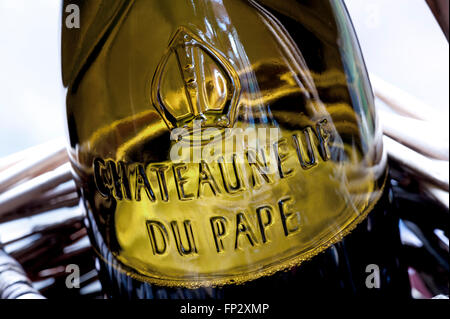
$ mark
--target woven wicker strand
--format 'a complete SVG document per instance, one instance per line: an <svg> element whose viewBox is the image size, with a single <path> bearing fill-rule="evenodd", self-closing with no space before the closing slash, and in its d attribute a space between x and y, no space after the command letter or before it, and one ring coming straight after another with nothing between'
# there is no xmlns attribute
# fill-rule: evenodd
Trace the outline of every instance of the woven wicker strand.
<svg viewBox="0 0 450 319"><path fill-rule="evenodd" d="M19 263L2 251L0 251L0 299L45 299L37 290L33 288L31 281L27 277L25 272Z"/></svg>

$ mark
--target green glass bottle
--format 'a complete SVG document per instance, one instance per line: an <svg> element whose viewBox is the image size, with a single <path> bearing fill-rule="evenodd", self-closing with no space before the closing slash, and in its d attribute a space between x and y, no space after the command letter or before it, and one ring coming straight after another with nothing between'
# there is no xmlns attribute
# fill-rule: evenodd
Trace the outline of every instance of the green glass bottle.
<svg viewBox="0 0 450 319"><path fill-rule="evenodd" d="M70 157L86 211L91 240L100 261L103 286L109 296L153 298L249 296L278 296L298 291L308 294L316 286L331 293L342 291L350 294L367 289L365 268L372 264L388 270L395 262L395 249L399 233L385 232L396 222L384 214L386 203L386 157L382 147L382 134L376 120L372 93L356 37L342 1L203 0L183 1L135 0L131 1L69 1L80 8L80 28L66 28L63 20L62 49L63 82L67 90L66 105L70 146ZM369 214L379 221L372 231L363 222ZM388 278L380 291L398 292ZM353 245L341 240L356 228ZM376 242L393 246L373 250ZM361 260L349 261L349 255L357 256ZM354 279L351 271L359 271Z"/></svg>

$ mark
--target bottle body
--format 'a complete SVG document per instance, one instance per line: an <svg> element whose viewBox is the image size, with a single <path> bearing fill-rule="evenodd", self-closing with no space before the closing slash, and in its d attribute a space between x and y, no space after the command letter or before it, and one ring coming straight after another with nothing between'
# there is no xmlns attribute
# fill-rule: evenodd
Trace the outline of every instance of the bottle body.
<svg viewBox="0 0 450 319"><path fill-rule="evenodd" d="M88 216L91 240L114 286L142 284L135 296L154 297L154 293L142 293L153 287L168 287L160 291L211 291L204 287L216 287L214 294L257 284L283 270L302 269L302 263L318 254L339 241L365 219L382 197L386 176L386 161L374 112L373 99L360 51L344 6L340 1L212 1L176 2L135 0L118 2L110 7L81 5L81 14L88 12L74 46L73 31L63 31L63 75L67 91L67 111L72 163Z"/></svg>

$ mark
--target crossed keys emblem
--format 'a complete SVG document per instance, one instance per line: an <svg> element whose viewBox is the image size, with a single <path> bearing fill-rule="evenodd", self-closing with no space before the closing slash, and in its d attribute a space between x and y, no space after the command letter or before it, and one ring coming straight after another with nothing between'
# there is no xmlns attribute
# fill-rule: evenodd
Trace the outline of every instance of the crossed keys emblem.
<svg viewBox="0 0 450 319"><path fill-rule="evenodd" d="M227 59L219 52L185 27L180 27L175 33L171 39L167 50L156 69L151 86L151 100L170 130L180 127L192 129L194 121L201 121L201 128L212 127L226 128L233 125L236 115L236 110L241 88L240 81L237 73Z"/></svg>

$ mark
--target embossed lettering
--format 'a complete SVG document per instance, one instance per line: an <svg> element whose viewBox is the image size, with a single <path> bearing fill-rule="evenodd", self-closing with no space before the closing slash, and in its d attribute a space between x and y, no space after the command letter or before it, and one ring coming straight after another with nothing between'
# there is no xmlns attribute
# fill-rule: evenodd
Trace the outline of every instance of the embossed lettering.
<svg viewBox="0 0 450 319"><path fill-rule="evenodd" d="M185 201L190 200L194 198L194 194L188 193L187 195L184 188L184 186L188 181L188 179L182 176L182 171L186 171L188 169L187 168L186 164L174 164L172 168L173 168L174 178L175 176L175 182L177 189L178 197L181 201Z"/></svg>
<svg viewBox="0 0 450 319"><path fill-rule="evenodd" d="M294 142L295 148L297 151L297 156L300 163L303 169L309 169L317 165L317 158L316 160L317 148L313 141L313 132L311 128L312 127L308 127L303 130L303 134L305 142L303 143L303 139L300 134L296 134L292 135ZM305 148L305 144L306 142L306 151Z"/></svg>
<svg viewBox="0 0 450 319"><path fill-rule="evenodd" d="M293 170L294 169L290 168L285 171L283 170L282 163L286 161L289 155L289 154L285 149L287 146L287 139L283 138L276 142L275 142L273 146L276 158L277 158L277 164L279 176L280 178L284 178L289 176L293 174Z"/></svg>
<svg viewBox="0 0 450 319"><path fill-rule="evenodd" d="M256 210L258 222L262 240L263 243L265 243L269 240L266 236L266 228L267 228L272 225L273 221L272 207L265 205L266 206L258 207Z"/></svg>
<svg viewBox="0 0 450 319"><path fill-rule="evenodd" d="M169 243L169 238L167 230L165 226L161 222L153 220L149 220L145 223L147 223L147 228L152 248L153 254L156 255L162 255L166 253L168 249Z"/></svg>
<svg viewBox="0 0 450 319"><path fill-rule="evenodd" d="M133 199L132 198L131 192L128 175L129 177L128 165L122 161L118 161L117 167L114 161L110 160L106 163L112 177L114 189L114 197L119 200L125 199L129 200Z"/></svg>
<svg viewBox="0 0 450 319"><path fill-rule="evenodd" d="M109 197L111 193L112 186L111 177L105 163L102 159L98 158L94 158L94 180L98 190L103 197Z"/></svg>
<svg viewBox="0 0 450 319"><path fill-rule="evenodd" d="M244 213L242 212L241 212L237 214L236 219L236 230L235 245L235 249L241 248L239 246L239 240L241 235L245 235L251 245L252 246L253 246L258 243L255 235Z"/></svg>
<svg viewBox="0 0 450 319"><path fill-rule="evenodd" d="M156 172L157 176L158 183L162 200L167 202L169 199L169 195L168 191L166 178L165 173L168 169L168 166L164 165L159 165L155 166L152 166L150 169Z"/></svg>
<svg viewBox="0 0 450 319"><path fill-rule="evenodd" d="M200 198L202 191L203 185L205 184L209 185L211 190L214 195L220 194L220 190L217 183L214 178L213 174L212 174L208 164L204 161L201 161L199 165L199 173L198 194L198 198Z"/></svg>
<svg viewBox="0 0 450 319"><path fill-rule="evenodd" d="M170 223L175 240L178 252L181 256L197 254L197 249L194 237L194 235L191 223L188 219L183 222L185 236L187 243L187 248L183 245L183 241L181 237L177 221L173 221Z"/></svg>
<svg viewBox="0 0 450 319"><path fill-rule="evenodd" d="M298 212L290 212L289 210L289 206L292 202L292 199L289 197L287 197L282 199L278 202L280 213L283 228L285 236L288 236L297 232L300 228L300 213Z"/></svg>
<svg viewBox="0 0 450 319"><path fill-rule="evenodd" d="M327 129L328 125L328 123L327 119L322 120L316 124L316 129L319 140L320 149L321 151L321 156L324 161L331 159L331 156L328 143L330 137L330 133Z"/></svg>
<svg viewBox="0 0 450 319"><path fill-rule="evenodd" d="M265 159L264 153L261 152L263 160L262 163L254 150L247 150L246 155L251 172L252 172L251 177L251 183L254 188L259 188L262 184L261 177L267 183L271 183L271 180L268 174L269 168L266 160Z"/></svg>
<svg viewBox="0 0 450 319"><path fill-rule="evenodd" d="M297 153L299 161L303 169L309 169L317 165L316 153L318 153L316 145L313 142L313 132L311 127L307 127L307 128L303 130L303 134L306 145L306 151L304 146L303 139L300 134L294 134L293 137L294 143Z"/></svg>
<svg viewBox="0 0 450 319"><path fill-rule="evenodd" d="M235 181L234 186L229 180L229 175L230 175L227 171L225 167L224 159L225 158L221 157L218 159L218 163L221 174L224 187L227 193L232 194L234 194L240 192L244 190L243 186L243 182L240 175L237 164L237 155L233 153L232 157L233 175L233 177Z"/></svg>
<svg viewBox="0 0 450 319"><path fill-rule="evenodd" d="M93 162L94 180L99 193L104 197L112 197L117 200L129 200L142 201L142 188L150 202L162 201L169 202L169 194L177 193L176 200L185 201L224 194L232 195L240 193L249 188L258 189L265 184L270 184L293 175L299 169L306 170L318 165L320 160L327 161L331 159L329 140L333 134L327 120L323 119L315 124L315 130L311 127L306 127L300 132L292 133L289 138L285 137L279 139L269 145L264 144L257 148L248 148L242 153L216 154L210 158L210 162L200 159L200 163L182 162L175 162L171 164L153 163L127 163L123 161L105 160L96 157ZM292 167L293 160L290 156L295 156L300 164ZM159 188L159 196L154 192ZM333 160L340 161L339 157Z"/></svg>
<svg viewBox="0 0 450 319"><path fill-rule="evenodd" d="M153 202L156 200L155 196L148 179L144 168L143 165L139 164L135 167L135 172L136 176L135 181L135 197L136 201L140 201L141 199L141 189L144 188L147 196L149 200Z"/></svg>
<svg viewBox="0 0 450 319"><path fill-rule="evenodd" d="M215 216L210 219L210 222L212 231L217 252L223 252L225 248L223 242L223 238L227 235L227 231L226 228L227 222L226 218L225 218L221 216Z"/></svg>

